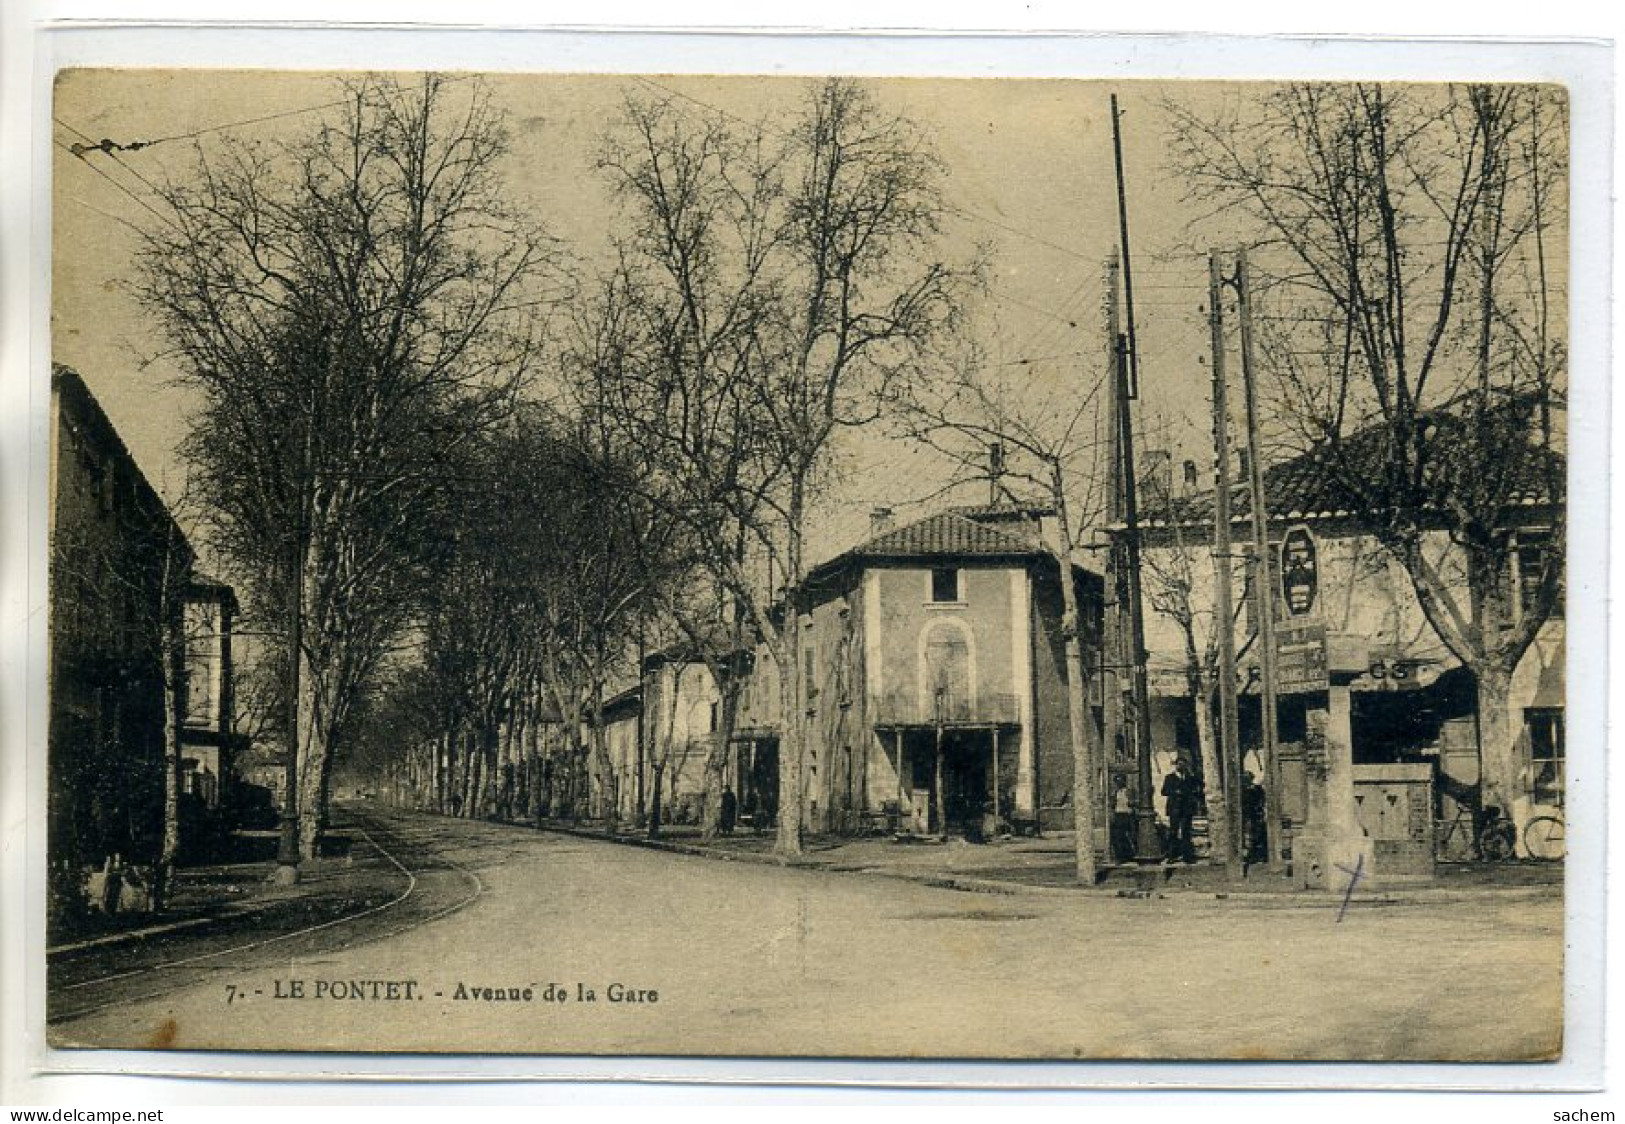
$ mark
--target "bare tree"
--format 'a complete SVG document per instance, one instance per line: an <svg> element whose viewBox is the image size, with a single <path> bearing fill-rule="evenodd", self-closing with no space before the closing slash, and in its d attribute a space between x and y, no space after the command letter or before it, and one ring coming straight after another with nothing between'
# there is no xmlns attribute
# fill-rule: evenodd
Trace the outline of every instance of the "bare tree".
<svg viewBox="0 0 1625 1124"><path fill-rule="evenodd" d="M1548 246L1563 244L1566 110L1561 89L1541 86L1292 85L1246 96L1215 116L1171 106L1175 161L1229 235L1240 229L1269 275L1262 289L1264 363L1280 382L1280 424L1316 455L1328 494L1402 565L1431 626L1477 684L1482 803L1512 809L1517 766L1507 698L1514 669L1560 601L1564 533L1562 456L1553 446L1550 415L1564 380L1564 355ZM1543 521L1541 558L1518 590L1509 562L1533 518Z"/></svg>
<svg viewBox="0 0 1625 1124"><path fill-rule="evenodd" d="M602 814L612 825L619 809L603 717L606 683L626 659L651 579L659 574L648 562L657 551L647 532L659 533L659 521L648 519L629 483L628 466L587 446L566 421L533 404L523 404L506 424L465 448L452 494L456 497L451 549L424 616L424 670L432 695L442 701L443 729L457 783L452 809L470 817L511 813L517 728L534 724L543 694L562 724L568 745L572 814ZM589 808L580 766L590 753L600 780L596 808Z"/></svg>
<svg viewBox="0 0 1625 1124"><path fill-rule="evenodd" d="M1210 599L1199 596L1199 549L1187 539L1190 532L1169 505L1169 546L1147 548L1142 554L1145 599L1152 609L1172 621L1180 633L1187 689L1192 700L1207 819L1210 854L1216 858L1230 856L1237 841L1230 839L1231 822L1213 712L1214 698L1219 682L1218 630L1213 625L1213 611L1201 606Z"/></svg>
<svg viewBox="0 0 1625 1124"><path fill-rule="evenodd" d="M557 264L554 244L501 202L497 165L506 148L506 133L483 88L430 75L409 86L374 78L347 82L341 109L306 136L282 146L226 142L200 153L192 180L161 191L165 221L146 232L141 295L168 339L174 360L203 401L186 449L214 518L217 544L248 578L249 592L262 619L300 622L298 721L290 740L299 761L300 849L310 857L324 826L333 753L355 701L428 582L434 537L423 533L443 492L450 450L501 416L539 351L542 298L535 287Z"/></svg>
<svg viewBox="0 0 1625 1124"><path fill-rule="evenodd" d="M778 850L796 854L802 847L802 759L807 732L802 688L799 599L809 515L828 480L830 451L840 429L874 420L881 390L954 323L968 272L932 260L943 206L937 191L941 170L916 126L881 109L864 86L832 79L809 87L803 111L781 129L747 125L671 101L628 100L622 122L605 142L600 165L624 206L631 231L618 242L618 268L607 286L600 321L614 336L610 363L596 363L597 398L622 439L646 451L663 499L686 525L708 574L760 639L779 677L782 700ZM784 587L784 597L759 577L763 558Z"/></svg>
<svg viewBox="0 0 1625 1124"><path fill-rule="evenodd" d="M1073 747L1073 808L1076 836L1075 854L1078 880L1088 885L1096 881L1095 831L1096 773L1103 760L1099 736L1088 702L1088 679L1084 655L1086 624L1074 576L1082 569L1086 535L1102 523L1104 501L1098 433L1102 379L1096 376L1080 394L1066 394L1059 403L1053 393L1063 380L1033 380L1028 370L990 365L974 349L944 377L911 379L896 385L895 414L903 435L928 445L957 466L955 484L987 479L1003 501L1029 503L1037 498L1054 513L1053 529L1043 542L1055 564L1063 601L1062 636L1066 669L1069 730ZM1047 383L1051 394L1039 391Z"/></svg>
<svg viewBox="0 0 1625 1124"><path fill-rule="evenodd" d="M534 622L538 676L552 695L576 758L594 760L600 785L595 812L614 828L619 808L617 778L609 752L603 711L609 678L625 668L652 583L662 580L660 539L665 522L640 499L630 465L574 434L539 447L533 426L522 469L543 516L542 545L532 544L528 552L530 563L523 576L528 619ZM584 730L591 745L581 744Z"/></svg>

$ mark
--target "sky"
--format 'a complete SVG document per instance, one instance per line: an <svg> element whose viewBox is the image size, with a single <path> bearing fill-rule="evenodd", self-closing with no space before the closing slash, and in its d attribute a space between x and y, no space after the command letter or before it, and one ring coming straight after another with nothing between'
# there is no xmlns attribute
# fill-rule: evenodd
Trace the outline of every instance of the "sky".
<svg viewBox="0 0 1625 1124"><path fill-rule="evenodd" d="M1197 358L1206 348L1205 263L1196 253L1164 258L1186 240L1189 211L1168 168L1160 97L1212 97L1213 87L1023 79L886 79L871 84L883 107L905 114L927 129L947 170L942 255L964 261L985 247L992 257L991 284L972 310L972 330L987 350L988 362L1030 381L1031 393L1063 411L1099 381L1104 368L1103 268L1119 237L1108 97L1120 96L1147 420L1156 432L1203 433L1207 398ZM226 136L272 143L311 128L335 97L335 76L295 72L98 70L68 72L58 78L55 103L53 358L77 369L95 392L156 488L171 498L182 491L186 469L173 455L192 403L129 288L137 237L130 227L157 223L151 185L186 177L197 156ZM513 143L502 167L512 195L587 264L602 260L615 213L604 183L592 168L593 154L626 95L667 98L696 121L713 114L783 121L805 95L806 79L487 75L496 104L508 114ZM952 467L918 447L870 432L847 437L839 452L844 479L817 524L811 553L824 558L863 538L870 508L886 503L904 520L948 501L979 502L986 485L941 495ZM68 148L102 140L159 142L134 150L76 156Z"/></svg>

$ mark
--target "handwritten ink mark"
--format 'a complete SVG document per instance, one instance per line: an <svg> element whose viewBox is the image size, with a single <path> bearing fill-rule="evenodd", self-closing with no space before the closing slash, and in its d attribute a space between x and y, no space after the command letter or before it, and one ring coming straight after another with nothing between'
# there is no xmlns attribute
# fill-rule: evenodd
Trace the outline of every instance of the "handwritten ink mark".
<svg viewBox="0 0 1625 1124"><path fill-rule="evenodd" d="M1337 869L1348 875L1349 879L1336 919L1337 924L1342 922L1356 887L1363 876L1363 867L1364 857L1362 852L1357 858L1356 866L1352 869L1337 863Z"/></svg>

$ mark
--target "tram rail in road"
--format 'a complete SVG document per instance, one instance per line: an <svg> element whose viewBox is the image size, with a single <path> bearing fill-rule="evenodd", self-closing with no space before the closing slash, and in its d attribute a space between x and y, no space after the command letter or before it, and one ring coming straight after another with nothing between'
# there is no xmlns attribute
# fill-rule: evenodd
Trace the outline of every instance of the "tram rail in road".
<svg viewBox="0 0 1625 1124"><path fill-rule="evenodd" d="M382 903L367 899L359 908L308 925L191 954L175 955L118 969L54 983L48 988L48 1023L69 1022L112 1006L155 998L217 973L254 967L274 955L309 955L376 942L432 923L470 906L486 891L478 872L419 840L406 839L378 813L345 807L346 824L400 876L399 891ZM68 973L73 962L89 964L128 959L133 944L127 941L117 946L76 946L48 958L50 976L56 979ZM182 936L153 942L162 947L210 939L206 924Z"/></svg>

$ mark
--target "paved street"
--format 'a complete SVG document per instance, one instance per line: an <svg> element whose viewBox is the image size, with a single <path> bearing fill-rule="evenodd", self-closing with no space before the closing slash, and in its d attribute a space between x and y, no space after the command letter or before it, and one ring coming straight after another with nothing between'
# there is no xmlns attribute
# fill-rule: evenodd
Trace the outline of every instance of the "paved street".
<svg viewBox="0 0 1625 1124"><path fill-rule="evenodd" d="M973 894L879 877L725 862L501 826L352 806L346 813L376 853L356 860L395 879L396 892L370 897L365 915L239 950L231 939L161 957L171 965L148 972L129 956L110 968L80 965L74 1003L53 1005L52 1041L116 1046L574 1053L856 1054L910 1056L1503 1059L1541 1057L1559 1048L1562 908L1560 898L1486 893L1481 900L1352 905L1340 922L1336 900L1242 901L1186 896L1134 899L1095 895Z"/></svg>

